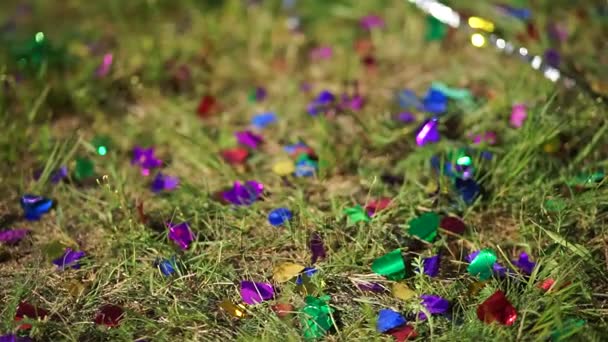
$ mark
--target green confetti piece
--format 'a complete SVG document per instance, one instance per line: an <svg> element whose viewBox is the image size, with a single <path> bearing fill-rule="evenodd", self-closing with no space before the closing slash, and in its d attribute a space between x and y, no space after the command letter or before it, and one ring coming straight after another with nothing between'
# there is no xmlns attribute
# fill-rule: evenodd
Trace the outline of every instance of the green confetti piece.
<svg viewBox="0 0 608 342"><path fill-rule="evenodd" d="M331 297L327 296L322 296L318 298L311 296L306 296L305 301L306 305L301 309L301 320L304 339L309 340L322 338L331 328L333 324L331 316L332 310L328 303Z"/></svg>
<svg viewBox="0 0 608 342"><path fill-rule="evenodd" d="M108 137L104 136L97 136L92 139L92 144L95 149L96 153L101 156L102 156L106 155L109 151L110 147L110 140Z"/></svg>
<svg viewBox="0 0 608 342"><path fill-rule="evenodd" d="M473 97L471 93L468 89L456 88L452 88L441 82L432 82L431 87L433 89L440 91L450 99L463 101L472 100Z"/></svg>
<svg viewBox="0 0 608 342"><path fill-rule="evenodd" d="M594 183L598 183L602 181L605 176L604 172L600 171L597 172L591 173L583 173L578 175L571 179L568 183L568 185L573 186L590 186L594 184Z"/></svg>
<svg viewBox="0 0 608 342"><path fill-rule="evenodd" d="M556 329L551 333L551 337L552 341L564 341L568 338L573 336L575 334L586 324L586 320L578 319L571 318L565 321L563 327Z"/></svg>
<svg viewBox="0 0 608 342"><path fill-rule="evenodd" d="M77 158L76 161L75 173L74 175L77 180L81 180L94 176L94 162L87 158Z"/></svg>
<svg viewBox="0 0 608 342"><path fill-rule="evenodd" d="M404 260L401 254L401 249L397 249L393 251L382 256L378 258L372 263L371 268L376 274L383 276L390 280L400 280L405 278L406 273Z"/></svg>
<svg viewBox="0 0 608 342"><path fill-rule="evenodd" d="M446 35L448 31L448 27L440 21L435 18L436 17L431 16L427 16L427 25L426 38L425 36L426 41L433 41L442 40Z"/></svg>
<svg viewBox="0 0 608 342"><path fill-rule="evenodd" d="M355 207L347 208L344 210L344 214L347 215L349 222L353 224L360 222L369 222L370 218L367 213L361 205L356 205Z"/></svg>
<svg viewBox="0 0 608 342"><path fill-rule="evenodd" d="M566 204L564 200L559 198L557 199L549 199L545 201L545 207L548 211L557 212L564 210L566 208Z"/></svg>
<svg viewBox="0 0 608 342"><path fill-rule="evenodd" d="M471 262L467 269L468 273L474 276L478 276L481 281L485 280L491 277L493 272L493 266L497 259L496 253L490 249L482 249L479 253Z"/></svg>
<svg viewBox="0 0 608 342"><path fill-rule="evenodd" d="M428 242L432 242L436 236L440 221L439 215L433 212L428 212L430 213L425 213L416 218L410 220L409 225L409 234L417 237Z"/></svg>

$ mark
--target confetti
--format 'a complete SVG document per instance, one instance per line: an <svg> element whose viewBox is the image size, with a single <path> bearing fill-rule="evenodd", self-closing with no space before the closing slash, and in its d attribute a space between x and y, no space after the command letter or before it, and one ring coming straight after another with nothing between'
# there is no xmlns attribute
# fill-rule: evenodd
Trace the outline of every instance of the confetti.
<svg viewBox="0 0 608 342"><path fill-rule="evenodd" d="M59 269L63 270L67 267L74 269L80 269L81 266L79 262L85 255L85 251L75 251L68 247L65 249L64 254L60 257L52 261Z"/></svg>
<svg viewBox="0 0 608 342"><path fill-rule="evenodd" d="M344 209L343 213L348 217L348 220L350 224L355 224L359 222L367 222L371 221L367 213L363 208L361 205L356 205L356 206L349 208Z"/></svg>
<svg viewBox="0 0 608 342"><path fill-rule="evenodd" d="M361 291L378 293L382 293L386 291L386 289L381 285L377 283L367 282L358 282L356 285Z"/></svg>
<svg viewBox="0 0 608 342"><path fill-rule="evenodd" d="M509 326L513 325L517 317L517 313L515 308L508 300L502 291L498 290L477 307L477 316L482 322L487 323L497 322L501 324Z"/></svg>
<svg viewBox="0 0 608 342"><path fill-rule="evenodd" d="M150 186L153 192L158 193L164 191L171 191L177 188L179 181L178 177L169 176L159 172L156 176L152 182Z"/></svg>
<svg viewBox="0 0 608 342"><path fill-rule="evenodd" d="M375 28L380 28L384 27L384 21L380 16L374 15L368 15L366 16L361 18L360 21L360 25L363 29L367 30L371 30Z"/></svg>
<svg viewBox="0 0 608 342"><path fill-rule="evenodd" d="M474 276L478 276L480 280L485 280L491 277L493 273L493 267L496 261L497 261L497 257L494 251L490 249L484 249L470 254L467 258L470 263L467 269L468 273Z"/></svg>
<svg viewBox="0 0 608 342"><path fill-rule="evenodd" d="M87 158L80 157L76 158L76 162L74 174L75 179L79 181L95 176L94 165L93 161Z"/></svg>
<svg viewBox="0 0 608 342"><path fill-rule="evenodd" d="M248 281L240 281L240 294L242 299L246 304L253 305L260 303L264 301L269 300L274 298L274 289L271 283L263 283Z"/></svg>
<svg viewBox="0 0 608 342"><path fill-rule="evenodd" d="M322 296L318 298L311 296L305 296L305 305L301 310L301 327L302 325L304 339L308 340L322 338L331 328L333 324L333 320L331 316L333 309L328 304L330 297L328 296Z"/></svg>
<svg viewBox="0 0 608 342"><path fill-rule="evenodd" d="M417 132L416 137L416 142L418 146L423 146L427 144L439 142L440 138L439 127L439 122L437 118L433 118L428 120L420 126Z"/></svg>
<svg viewBox="0 0 608 342"><path fill-rule="evenodd" d="M158 268L163 275L167 277L173 275L176 271L176 261L175 257L170 258L172 259L164 259L155 261L154 265Z"/></svg>
<svg viewBox="0 0 608 342"><path fill-rule="evenodd" d="M48 312L41 308L35 306L29 303L21 301L19 304L16 311L14 321L19 322L26 318L38 320L44 320L48 316ZM25 323L18 326L20 330L27 330L32 328L32 324Z"/></svg>
<svg viewBox="0 0 608 342"><path fill-rule="evenodd" d="M430 87L422 101L422 105L421 109L430 113L437 115L444 113L447 109L447 104L448 98L443 92Z"/></svg>
<svg viewBox="0 0 608 342"><path fill-rule="evenodd" d="M285 160L277 162L273 165L272 170L274 173L280 176L287 176L294 173L296 169L293 161L289 160Z"/></svg>
<svg viewBox="0 0 608 342"><path fill-rule="evenodd" d="M141 173L142 175L147 176L150 174L150 170L153 169L158 168L162 166L162 161L155 156L155 151L154 147L147 148L143 148L139 146L134 146L131 164L136 165L140 167Z"/></svg>
<svg viewBox="0 0 608 342"><path fill-rule="evenodd" d="M271 124L275 123L277 121L277 117L275 113L271 112L266 112L268 113L262 113L257 115L253 117L251 121L251 125L255 127L255 128L262 129L266 127Z"/></svg>
<svg viewBox="0 0 608 342"><path fill-rule="evenodd" d="M560 64L560 59L561 61L560 55L558 51L554 49L547 49L544 54L544 58L548 65L549 65L555 68L558 68Z"/></svg>
<svg viewBox="0 0 608 342"><path fill-rule="evenodd" d="M421 295L422 304L427 310L431 315L443 314L447 312L449 308L449 301L439 296L433 295ZM427 318L426 314L421 311L418 315L419 320L426 320Z"/></svg>
<svg viewBox="0 0 608 342"><path fill-rule="evenodd" d="M49 178L51 182L51 183L56 184L67 178L68 174L68 170L67 166L60 166L58 169L51 171ZM34 178L35 180L39 180L42 175L43 170L39 170L34 173Z"/></svg>
<svg viewBox="0 0 608 342"><path fill-rule="evenodd" d="M243 164L247 159L249 155L249 151L245 148L239 147L234 148L226 149L220 152L221 156L222 156L223 160L230 164L235 165Z"/></svg>
<svg viewBox="0 0 608 342"><path fill-rule="evenodd" d="M246 308L243 304L235 304L228 300L223 300L217 305L228 314L233 317L238 318L242 318L245 316L245 312Z"/></svg>
<svg viewBox="0 0 608 342"><path fill-rule="evenodd" d="M479 195L481 191L479 184L475 180L471 179L463 179L457 178L455 181L455 185L456 189L459 193L463 201L467 204L472 204Z"/></svg>
<svg viewBox="0 0 608 342"><path fill-rule="evenodd" d="M333 55L333 51L331 47L329 46L320 46L318 47L313 49L310 53L310 59L313 61L317 61L330 59Z"/></svg>
<svg viewBox="0 0 608 342"><path fill-rule="evenodd" d="M253 102L253 101L257 102L261 102L266 98L267 94L267 92L265 88L261 87L255 87L251 92L249 96L249 100Z"/></svg>
<svg viewBox="0 0 608 342"><path fill-rule="evenodd" d="M468 102L472 102L473 98L472 93L468 89L456 88L450 87L445 84L441 82L435 82L437 81L431 83L431 89L436 91L448 98L459 101ZM433 94L436 100L431 102L437 102L441 103L446 102L437 94Z"/></svg>
<svg viewBox="0 0 608 342"><path fill-rule="evenodd" d="M414 108L418 108L422 106L422 102L419 100L416 94L413 90L407 89L406 89L399 91L397 94L397 100L399 104L400 107L406 109Z"/></svg>
<svg viewBox="0 0 608 342"><path fill-rule="evenodd" d="M386 197L376 199L369 202L366 204L365 209L369 217L373 217L376 213L385 209L391 204L391 199Z"/></svg>
<svg viewBox="0 0 608 342"><path fill-rule="evenodd" d="M378 258L372 263L371 268L376 274L383 276L390 280L400 280L404 278L406 274L406 268L405 263L401 254L401 249L395 249L395 250L384 255Z"/></svg>
<svg viewBox="0 0 608 342"><path fill-rule="evenodd" d="M23 337L12 334L9 334L5 335L1 335L0 338L0 342L33 342L33 340L31 338L27 337Z"/></svg>
<svg viewBox="0 0 608 342"><path fill-rule="evenodd" d="M586 324L586 320L572 318L568 318L560 326L552 331L551 336L551 341L566 341L571 340L567 338L572 338L577 332L581 331Z"/></svg>
<svg viewBox="0 0 608 342"><path fill-rule="evenodd" d="M388 331L406 324L407 323L404 317L399 313L390 309L383 309L379 311L376 326L377 331L381 333L386 333Z"/></svg>
<svg viewBox="0 0 608 342"><path fill-rule="evenodd" d="M107 53L103 56L101 64L96 68L95 74L98 78L102 78L108 75L110 71L113 61L113 54L111 53Z"/></svg>
<svg viewBox="0 0 608 342"><path fill-rule="evenodd" d="M435 277L438 275L439 271L440 262L440 258L439 254L434 256L429 257L423 259L423 266L424 274L428 275L430 277Z"/></svg>
<svg viewBox="0 0 608 342"><path fill-rule="evenodd" d="M392 284L391 288L391 292L393 296L393 297L406 301L416 296L416 293L405 284L400 282L397 282Z"/></svg>
<svg viewBox="0 0 608 342"><path fill-rule="evenodd" d="M314 116L319 114L324 113L329 109L330 109L336 100L336 97L330 91L324 90L308 105L307 110L309 114Z"/></svg>
<svg viewBox="0 0 608 342"><path fill-rule="evenodd" d="M448 31L448 27L440 21L432 16L427 16L426 29L426 35L425 37L426 41L433 41L442 40L446 36Z"/></svg>
<svg viewBox="0 0 608 342"><path fill-rule="evenodd" d="M285 208L279 208L272 210L268 215L268 220L271 225L275 226L279 226L284 224L288 222L292 219L293 215L291 211L289 209Z"/></svg>
<svg viewBox="0 0 608 342"><path fill-rule="evenodd" d="M470 137L473 144L480 144L484 143L489 145L493 145L496 144L497 140L497 136L495 132L488 131L481 134L474 135L468 136Z"/></svg>
<svg viewBox="0 0 608 342"><path fill-rule="evenodd" d="M30 231L27 229L8 229L10 230L6 230L0 231L0 243L4 243L10 245L15 244L22 240Z"/></svg>
<svg viewBox="0 0 608 342"><path fill-rule="evenodd" d="M465 231L466 230L466 226L463 221L456 217L450 216L444 216L441 220L439 227L446 230L458 235L462 235Z"/></svg>
<svg viewBox="0 0 608 342"><path fill-rule="evenodd" d="M320 234L316 232L313 232L310 237L309 243L309 247L311 252L311 264L315 264L319 260L326 259L326 251L324 245L323 240Z"/></svg>
<svg viewBox="0 0 608 342"><path fill-rule="evenodd" d="M304 284L318 272L317 268L312 267L305 267L301 273L296 278L296 284L299 285L306 285Z"/></svg>
<svg viewBox="0 0 608 342"><path fill-rule="evenodd" d="M67 284L66 284L65 288L72 297L77 298L81 296L84 293L85 289L85 285L81 282L75 279L73 279Z"/></svg>
<svg viewBox="0 0 608 342"><path fill-rule="evenodd" d="M194 241L195 237L189 226L187 222L183 222L178 224L175 224L168 222L166 224L169 230L168 234L168 238L175 242L183 251L189 248L191 243Z"/></svg>
<svg viewBox="0 0 608 342"><path fill-rule="evenodd" d="M427 242L431 242L435 239L439 225L440 221L439 217L436 213L432 212L428 212L421 215L409 221L409 234L417 237Z"/></svg>
<svg viewBox="0 0 608 342"><path fill-rule="evenodd" d="M94 147L97 154L101 156L104 156L109 152L110 148L110 143L111 143L109 138L105 136L98 136L94 137L91 143L93 147Z"/></svg>
<svg viewBox="0 0 608 342"><path fill-rule="evenodd" d="M199 118L203 119L207 118L213 114L218 110L218 104L214 96L206 95L204 96L203 96L197 108L197 113L199 117Z"/></svg>
<svg viewBox="0 0 608 342"><path fill-rule="evenodd" d="M511 126L515 128L519 128L522 127L527 117L527 113L525 104L515 104L512 106L512 110L510 118L510 122Z"/></svg>
<svg viewBox="0 0 608 342"><path fill-rule="evenodd" d="M263 184L256 181L248 181L243 184L237 181L236 181L231 189L227 190L222 193L223 198L228 202L237 205L249 205L261 198L264 188Z"/></svg>
<svg viewBox="0 0 608 342"><path fill-rule="evenodd" d="M513 260L512 263L520 269L523 273L527 275L531 275L533 270L536 266L536 263L529 260L529 257L527 253L523 252L521 252L517 260Z"/></svg>
<svg viewBox="0 0 608 342"><path fill-rule="evenodd" d="M289 316L295 312L295 308L293 305L286 303L276 303L278 304L271 305L271 309L276 313L279 318L284 318Z"/></svg>
<svg viewBox="0 0 608 342"><path fill-rule="evenodd" d="M98 325L104 325L110 328L118 326L123 318L125 314L123 309L119 306L111 304L107 304L100 307L93 321Z"/></svg>
<svg viewBox="0 0 608 342"><path fill-rule="evenodd" d="M239 131L235 133L236 139L237 137L237 142L242 145L248 147L252 149L256 149L263 141L263 137L259 135L252 132L252 131L247 130L245 131Z"/></svg>
<svg viewBox="0 0 608 342"><path fill-rule="evenodd" d="M396 116L396 120L397 120L404 123L411 123L415 121L416 119L414 115L410 112L401 112Z"/></svg>
<svg viewBox="0 0 608 342"><path fill-rule="evenodd" d="M304 266L294 263L289 262L285 262L275 266L273 272L273 279L279 283L283 283L288 281L298 276L305 268Z"/></svg>
<svg viewBox="0 0 608 342"><path fill-rule="evenodd" d="M399 327L387 332L388 334L392 335L395 339L396 342L401 342L406 341L410 339L415 339L418 335L414 329L414 327L410 325L405 325L400 327Z"/></svg>

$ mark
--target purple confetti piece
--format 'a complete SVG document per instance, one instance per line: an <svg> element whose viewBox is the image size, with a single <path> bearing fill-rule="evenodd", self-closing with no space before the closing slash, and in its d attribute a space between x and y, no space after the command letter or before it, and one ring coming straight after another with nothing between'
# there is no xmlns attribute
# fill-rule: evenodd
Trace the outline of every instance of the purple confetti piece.
<svg viewBox="0 0 608 342"><path fill-rule="evenodd" d="M71 267L73 269L80 269L81 265L79 264L79 260L85 256L85 251L75 251L70 248L66 248L64 254L60 257L51 262L56 265L59 269L63 270L67 267Z"/></svg>
<svg viewBox="0 0 608 342"><path fill-rule="evenodd" d="M245 131L240 131L235 133L238 143L245 146L253 149L257 148L259 144L263 143L263 138L259 135L252 132L252 131L247 130Z"/></svg>
<svg viewBox="0 0 608 342"><path fill-rule="evenodd" d="M255 90L255 97L256 101L260 102L264 100L265 99L267 95L267 91L262 87L257 87Z"/></svg>
<svg viewBox="0 0 608 342"><path fill-rule="evenodd" d="M416 136L416 142L418 146L423 146L430 143L437 143L440 139L440 134L438 129L439 123L437 117L432 119L428 120L420 127Z"/></svg>
<svg viewBox="0 0 608 342"><path fill-rule="evenodd" d="M10 229L8 230L0 231L0 242L2 242L8 244L15 244L24 238L30 231L27 229Z"/></svg>
<svg viewBox="0 0 608 342"><path fill-rule="evenodd" d="M151 184L151 190L156 193L164 191L171 191L177 188L179 184L179 178L163 174L159 172Z"/></svg>
<svg viewBox="0 0 608 342"><path fill-rule="evenodd" d="M384 27L384 21L380 16L374 15L368 15L366 16L361 18L360 20L360 24L362 28L366 30L370 30L374 28L379 28Z"/></svg>
<svg viewBox="0 0 608 342"><path fill-rule="evenodd" d="M544 54L544 58L547 64L555 68L558 68L560 64L561 59L560 55L558 51L554 49L547 49Z"/></svg>
<svg viewBox="0 0 608 342"><path fill-rule="evenodd" d="M519 256L518 260L514 260L512 261L514 265L518 267L521 271L527 275L531 275L531 274L536 266L536 263L529 260L529 256L526 252L521 252Z"/></svg>
<svg viewBox="0 0 608 342"><path fill-rule="evenodd" d="M422 304L428 311L428 312L433 315L446 313L449 308L449 301L439 296L433 295L421 295ZM426 314L421 311L417 317L421 320L426 320L427 318Z"/></svg>
<svg viewBox="0 0 608 342"><path fill-rule="evenodd" d="M527 117L527 113L525 104L515 104L512 106L512 110L510 118L510 123L512 127L518 128L522 127Z"/></svg>
<svg viewBox="0 0 608 342"><path fill-rule="evenodd" d="M110 71L113 61L113 54L111 53L106 53L103 57L102 62L96 70L95 74L98 78L102 78L106 76Z"/></svg>
<svg viewBox="0 0 608 342"><path fill-rule="evenodd" d="M415 121L415 116L410 112L402 112L397 115L396 120L397 120L404 123L411 123Z"/></svg>
<svg viewBox="0 0 608 342"><path fill-rule="evenodd" d="M237 181L236 181L231 189L227 191L223 192L223 198L227 201L233 204L238 205L250 205L261 197L264 189L263 184L256 181L248 181L243 184Z"/></svg>
<svg viewBox="0 0 608 342"><path fill-rule="evenodd" d="M318 260L326 258L326 252L322 238L317 232L313 232L310 238L309 245L311 252L312 257L311 258L311 264L315 264Z"/></svg>
<svg viewBox="0 0 608 342"><path fill-rule="evenodd" d="M333 51L331 47L329 46L321 46L311 50L310 55L310 59L314 61L325 60L331 58L333 55Z"/></svg>
<svg viewBox="0 0 608 342"><path fill-rule="evenodd" d="M189 226L187 222L183 222L175 225L169 222L166 223L169 230L168 235L169 239L173 241L183 250L188 249L190 245L195 239L194 235Z"/></svg>
<svg viewBox="0 0 608 342"><path fill-rule="evenodd" d="M548 34L550 38L559 42L566 42L568 39L568 33L567 29L564 25L557 23L550 23L547 28Z"/></svg>
<svg viewBox="0 0 608 342"><path fill-rule="evenodd" d="M355 95L351 97L347 95L343 95L342 98L342 103L340 104L340 108L344 109L348 109L354 111L359 111L363 106L365 102L364 98L363 97L359 95Z"/></svg>
<svg viewBox="0 0 608 342"><path fill-rule="evenodd" d="M362 291L370 292L379 293L385 292L386 290L384 287L379 284L370 282L359 282L361 283L357 283L357 287Z"/></svg>
<svg viewBox="0 0 608 342"><path fill-rule="evenodd" d="M30 338L28 337L21 337L13 334L10 334L6 335L0 336L0 342L30 342L34 341Z"/></svg>
<svg viewBox="0 0 608 342"><path fill-rule="evenodd" d="M273 286L269 283L261 283L249 281L241 281L240 286L240 292L243 302L250 305L254 305L270 299L274 298L274 290Z"/></svg>
<svg viewBox="0 0 608 342"><path fill-rule="evenodd" d="M133 155L131 163L133 165L139 165L142 175L147 176L150 174L150 170L162 166L162 161L155 156L154 147L147 148L143 148L139 146L135 146L133 150Z"/></svg>
<svg viewBox="0 0 608 342"><path fill-rule="evenodd" d="M429 275L427 276L433 277L437 276L439 272L440 260L440 256L438 255L437 255L429 257L423 259L423 266L424 274Z"/></svg>

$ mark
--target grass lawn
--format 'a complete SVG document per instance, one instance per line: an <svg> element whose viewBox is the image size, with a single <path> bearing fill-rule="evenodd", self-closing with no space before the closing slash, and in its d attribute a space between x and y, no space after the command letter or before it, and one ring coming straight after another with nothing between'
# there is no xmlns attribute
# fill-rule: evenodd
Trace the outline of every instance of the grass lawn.
<svg viewBox="0 0 608 342"><path fill-rule="evenodd" d="M284 8L280 1L111 0L101 1L8 0L0 3L0 237L12 229L29 229L24 238L0 243L0 335L14 334L40 341L296 341L315 337L329 341L392 341L395 330L378 332L379 312L407 320L388 326L416 331L409 339L424 341L599 341L608 338L608 189L603 171L608 167L608 104L577 87L570 89L552 82L515 57L502 55L491 47L473 47L468 32L435 25L418 8L404 0L345 1L299 0L293 8ZM540 54L552 46L562 55L560 65L596 94L608 95L607 10L596 5L546 0L511 2L513 6L530 7L538 36L526 32L526 23L500 13L489 2L449 1L455 8L492 19L507 39ZM398 101L419 102L437 81L454 91L438 121L439 140L419 146L416 139L430 111ZM20 199L28 193L53 199L51 210L28 204L29 210L45 212L38 220L26 220ZM271 284L275 292L268 300L241 298L242 280ZM171 237L167 225L187 222L194 239L182 249ZM278 227L268 223L270 211L287 207L294 216ZM569 35L559 44L544 28L558 22ZM381 18L384 26L364 30L359 19L373 13ZM277 120L263 127L251 127L255 115L273 112ZM335 99L319 102L316 115L307 114L311 102L327 89ZM429 294L449 301L449 307L439 310L422 302ZM234 181L263 183L263 192L234 189ZM390 198L388 206L369 216L365 205ZM154 148L155 158L133 158L135 147ZM521 125L512 122L513 105L525 104ZM62 258L67 248L86 254L72 264ZM289 30L287 18L299 17L299 31ZM46 311L25 313L28 304ZM101 317L112 304L118 313ZM284 147L304 143L295 153ZM304 266L316 269L297 277ZM403 95L405 89L412 89L418 97ZM487 302L503 293L507 300ZM510 320L499 314L511 308ZM526 265L524 251L535 264ZM467 255L482 250L472 261ZM234 135L249 130L256 135Z"/></svg>

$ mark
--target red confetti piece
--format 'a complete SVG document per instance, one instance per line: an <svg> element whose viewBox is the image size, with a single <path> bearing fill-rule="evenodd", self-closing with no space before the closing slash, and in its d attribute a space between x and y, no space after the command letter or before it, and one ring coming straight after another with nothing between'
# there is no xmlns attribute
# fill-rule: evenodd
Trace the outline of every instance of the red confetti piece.
<svg viewBox="0 0 608 342"><path fill-rule="evenodd" d="M221 151L221 155L224 160L228 163L234 165L243 164L246 160L249 155L249 151L245 148L239 147L228 149Z"/></svg>
<svg viewBox="0 0 608 342"><path fill-rule="evenodd" d="M463 221L458 218L449 216L444 216L446 217L443 217L440 223L440 227L446 230L456 234L461 235L465 232L466 228L466 226Z"/></svg>
<svg viewBox="0 0 608 342"><path fill-rule="evenodd" d="M20 302L20 304L18 305L14 321L18 322L22 320L26 317L30 319L43 319L49 314L46 310L36 307L26 302ZM32 328L32 324L22 324L17 328L20 330L27 330Z"/></svg>
<svg viewBox="0 0 608 342"><path fill-rule="evenodd" d="M393 329L387 332L389 334L393 336L397 342L407 341L407 340L411 339L415 339L418 335L413 326L409 325L403 325L403 326Z"/></svg>
<svg viewBox="0 0 608 342"><path fill-rule="evenodd" d="M477 309L477 315L479 319L485 323L497 322L501 324L509 326L513 325L517 317L517 313L515 308L508 300L503 292L499 290L497 291L483 302Z"/></svg>
<svg viewBox="0 0 608 342"><path fill-rule="evenodd" d="M99 325L104 325L108 327L117 327L124 316L124 311L121 307L114 305L110 304L106 304L100 308L94 320L95 323Z"/></svg>
<svg viewBox="0 0 608 342"><path fill-rule="evenodd" d="M197 111L199 117L203 119L207 118L213 114L214 114L218 107L216 99L212 96L208 95L205 95L201 100L198 106Z"/></svg>
<svg viewBox="0 0 608 342"><path fill-rule="evenodd" d="M373 216L376 213L387 208L390 204L391 203L391 199L386 197L385 197L380 198L375 200L371 200L365 207L365 209L369 216Z"/></svg>
<svg viewBox="0 0 608 342"><path fill-rule="evenodd" d="M276 313L278 317L283 318L288 316L295 312L295 309L293 305L286 303L278 303L276 304L271 306L271 309Z"/></svg>
<svg viewBox="0 0 608 342"><path fill-rule="evenodd" d="M538 287L540 288L546 292L547 292L552 288L555 283L555 280L551 278L546 278Z"/></svg>

